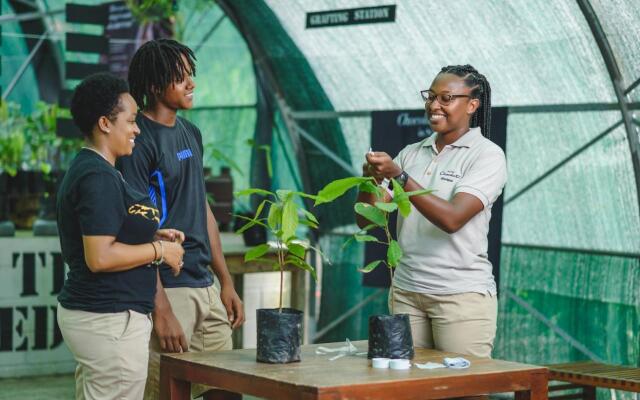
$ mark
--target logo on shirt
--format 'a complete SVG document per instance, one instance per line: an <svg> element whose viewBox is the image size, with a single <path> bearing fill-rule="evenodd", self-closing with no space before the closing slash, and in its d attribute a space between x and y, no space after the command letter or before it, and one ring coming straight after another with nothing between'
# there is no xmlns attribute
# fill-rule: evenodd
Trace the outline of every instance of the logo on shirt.
<svg viewBox="0 0 640 400"><path fill-rule="evenodd" d="M462 176L458 174L455 171L451 170L447 170L449 171L444 171L440 172L440 179L449 182L453 182L455 178L456 179L460 179Z"/></svg>
<svg viewBox="0 0 640 400"><path fill-rule="evenodd" d="M155 208L139 204L135 204L129 207L128 212L131 215L139 215L148 220L155 221L159 223L160 219L159 218L159 211Z"/></svg>
<svg viewBox="0 0 640 400"><path fill-rule="evenodd" d="M185 159L189 158L193 156L192 150L190 149L185 149L176 153L177 155L178 160L181 161Z"/></svg>

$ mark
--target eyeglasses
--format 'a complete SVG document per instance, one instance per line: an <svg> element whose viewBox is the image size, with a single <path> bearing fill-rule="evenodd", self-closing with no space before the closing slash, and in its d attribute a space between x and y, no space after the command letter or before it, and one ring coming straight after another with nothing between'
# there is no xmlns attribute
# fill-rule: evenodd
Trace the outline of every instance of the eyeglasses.
<svg viewBox="0 0 640 400"><path fill-rule="evenodd" d="M448 105L457 98L461 97L465 97L470 98L470 95L450 94L447 93L443 94L436 94L429 90L422 90L420 93L424 101L429 104L434 102L437 99L440 104L444 106Z"/></svg>

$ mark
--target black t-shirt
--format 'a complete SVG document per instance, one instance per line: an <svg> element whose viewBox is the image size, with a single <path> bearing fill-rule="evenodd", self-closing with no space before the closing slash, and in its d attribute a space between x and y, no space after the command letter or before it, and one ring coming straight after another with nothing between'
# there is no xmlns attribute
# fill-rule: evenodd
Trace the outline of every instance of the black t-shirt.
<svg viewBox="0 0 640 400"><path fill-rule="evenodd" d="M169 127L156 122L139 113L136 121L141 131L131 156L118 158L117 166L128 183L138 190L148 192L152 200L160 212L160 227L179 229L185 233L183 268L178 276L174 276L169 267L165 265L160 267L160 276L164 287L207 287L213 284L213 276L209 267L211 260L211 252L207 229L206 198L203 171L203 150L201 133L197 127L185 119L178 117L174 126Z"/></svg>
<svg viewBox="0 0 640 400"><path fill-rule="evenodd" d="M159 213L146 195L134 189L124 181L120 173L99 154L89 149L82 149L73 161L60 186L57 199L57 220L63 258L70 268L62 290L58 298L61 305L68 309L104 313L109 313L133 310L142 313L149 313L153 309L156 286L156 268L148 265L140 266L126 271L97 273L92 272L86 264L82 236L95 236L99 235L114 236L118 242L134 245L151 242L158 227Z"/></svg>

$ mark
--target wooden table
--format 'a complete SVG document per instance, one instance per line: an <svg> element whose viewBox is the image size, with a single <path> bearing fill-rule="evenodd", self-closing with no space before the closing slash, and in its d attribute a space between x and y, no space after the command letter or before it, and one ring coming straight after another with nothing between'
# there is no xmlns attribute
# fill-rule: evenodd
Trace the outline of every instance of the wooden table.
<svg viewBox="0 0 640 400"><path fill-rule="evenodd" d="M308 345L302 347L302 362L276 365L255 362L256 353L254 349L178 354L163 354L161 360L160 394L162 400L186 400L190 398L190 382L207 384L230 391L271 399L407 399L434 399L477 395L504 392L515 392L517 400L529 399L542 400L547 399L547 369L543 367L465 356L471 363L471 368L463 370L444 369L424 370L413 367L409 370L372 369L365 356L347 356L331 362L328 355L315 355L315 349L321 345ZM422 363L429 361L441 363L443 358L456 355L435 350L417 349L414 361ZM359 351L367 351L367 341L354 342ZM322 344L329 347L343 347L344 343Z"/></svg>
<svg viewBox="0 0 640 400"><path fill-rule="evenodd" d="M569 384L558 385L549 387L549 392L554 391L578 389L582 392L577 396L573 394L566 395L553 396L553 399L581 398L585 400L596 400L596 387L640 393L640 367L605 364L589 361L584 361L561 364L549 365L549 380L568 382Z"/></svg>
<svg viewBox="0 0 640 400"><path fill-rule="evenodd" d="M245 273L268 272L273 272L272 266L258 262L251 262L245 263L244 258L245 254L250 248L244 245L243 237L234 233L221 232L220 235L223 253L230 273L234 280L234 285L237 292L242 299L244 286L243 279ZM308 289L308 284L306 272L294 267L286 267L285 270L291 272L291 307L303 311L308 315L306 297ZM242 348L242 329L235 329L233 336L234 348ZM265 258L271 257L275 258L275 254L271 255L266 255Z"/></svg>

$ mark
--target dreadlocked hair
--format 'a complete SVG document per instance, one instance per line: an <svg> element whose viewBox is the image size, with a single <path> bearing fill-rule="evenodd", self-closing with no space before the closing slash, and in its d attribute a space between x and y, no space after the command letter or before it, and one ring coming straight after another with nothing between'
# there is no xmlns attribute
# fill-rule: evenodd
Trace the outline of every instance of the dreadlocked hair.
<svg viewBox="0 0 640 400"><path fill-rule="evenodd" d="M462 77L467 87L471 88L471 98L480 99L480 105L471 118L470 127L480 127L483 135L488 138L490 137L491 115L491 89L489 83L484 75L480 74L472 65L466 65L452 65L441 68L440 74L447 73Z"/></svg>
<svg viewBox="0 0 640 400"><path fill-rule="evenodd" d="M196 58L192 50L188 47L172 39L159 39L147 42L139 48L133 57L129 69L128 78L130 93L142 109L154 104L169 86L177 82L183 81L187 75L196 76L195 64ZM185 65L182 55L188 61Z"/></svg>

